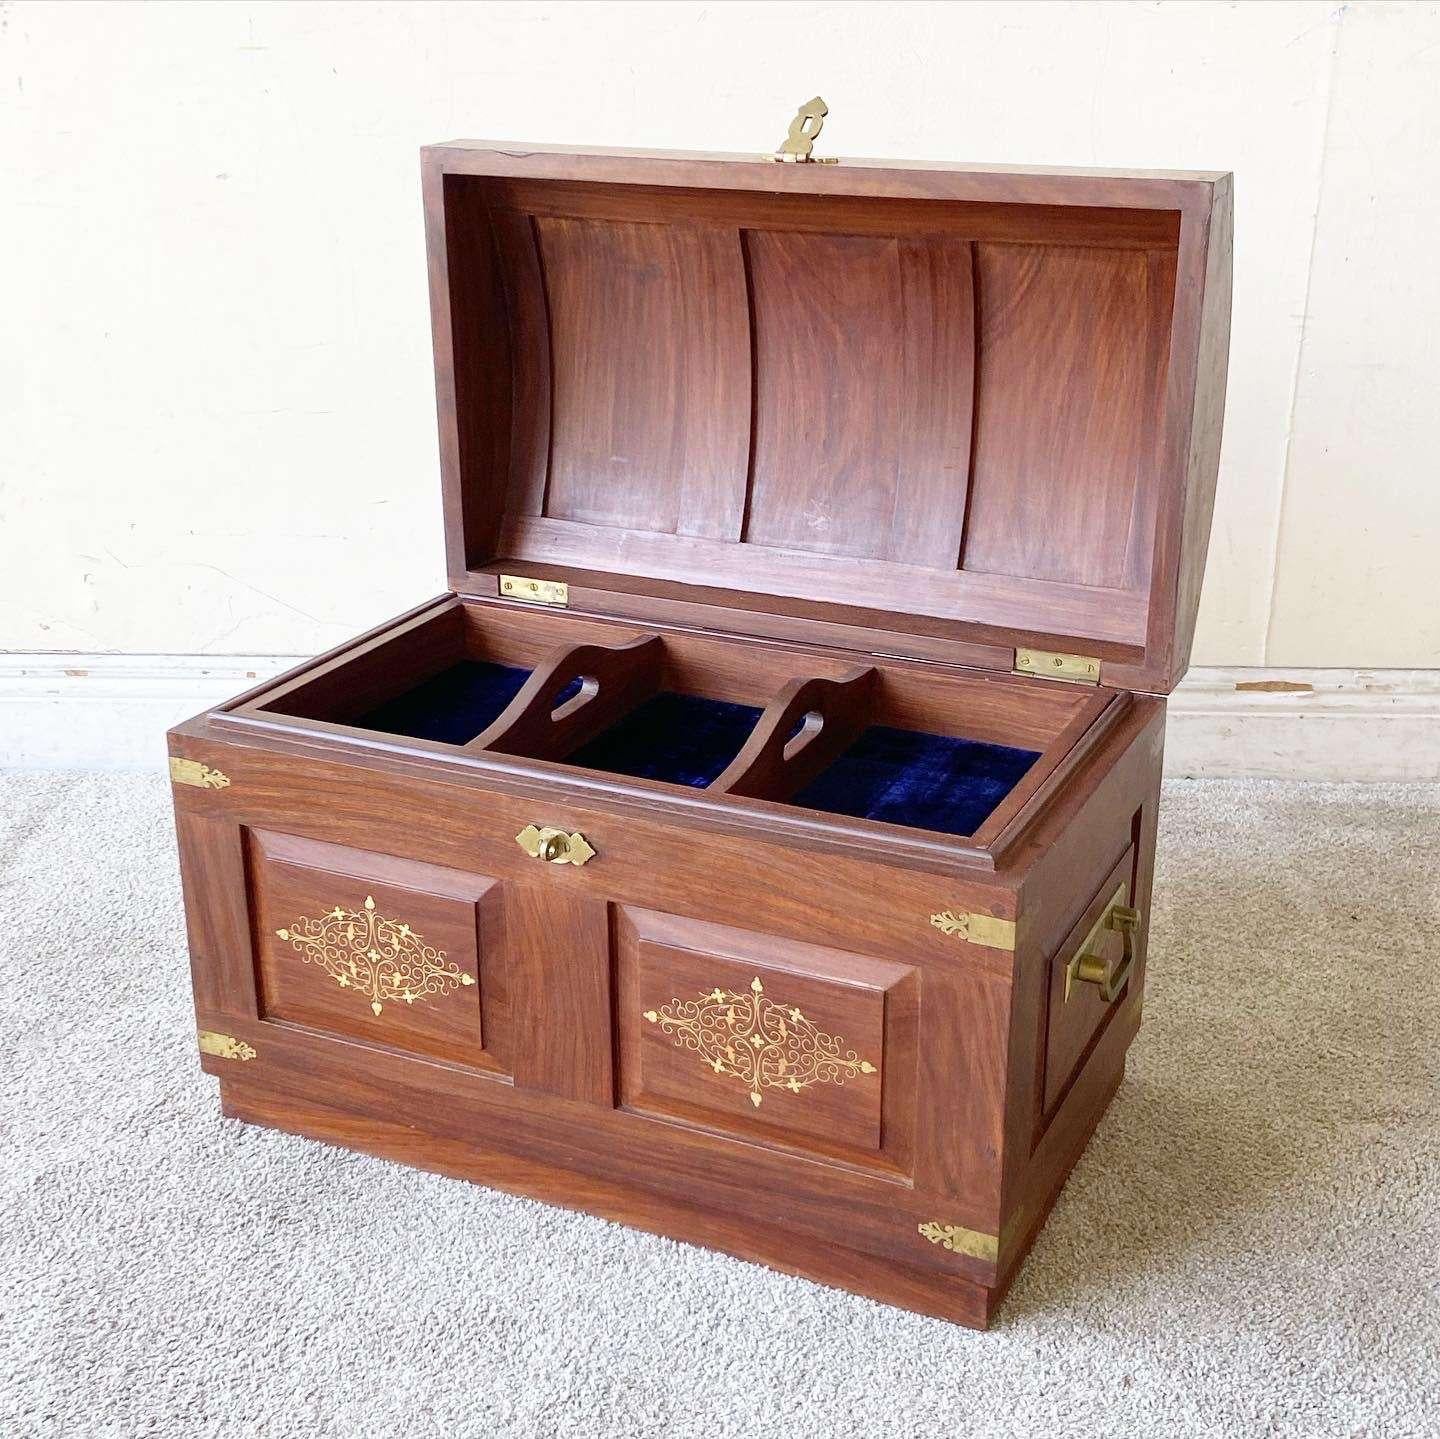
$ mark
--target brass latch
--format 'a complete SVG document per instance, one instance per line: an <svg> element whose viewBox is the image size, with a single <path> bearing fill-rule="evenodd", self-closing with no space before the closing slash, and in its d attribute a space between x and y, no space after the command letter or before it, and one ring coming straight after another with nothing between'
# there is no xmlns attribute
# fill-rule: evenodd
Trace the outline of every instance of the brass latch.
<svg viewBox="0 0 1440 1439"><path fill-rule="evenodd" d="M550 863L582 866L597 853L579 831L572 834L550 827L540 828L528 823L516 836L516 842L531 857Z"/></svg>
<svg viewBox="0 0 1440 1439"><path fill-rule="evenodd" d="M1097 658L1083 655L1017 648L1012 672L1080 684L1099 686L1102 662Z"/></svg>
<svg viewBox="0 0 1440 1439"><path fill-rule="evenodd" d="M1112 897L1106 909L1067 964L1064 997L1067 1003L1076 981L1098 985L1101 999L1107 1004L1113 1002L1125 988L1133 966L1135 954L1135 938L1139 930L1141 917L1139 911L1120 903L1127 895L1127 887L1122 885ZM1121 933L1123 945L1121 960L1114 964L1091 951L1105 930Z"/></svg>
<svg viewBox="0 0 1440 1439"><path fill-rule="evenodd" d="M568 585L564 583L502 574L499 578L499 592L503 597L539 604L563 607L568 606Z"/></svg>
<svg viewBox="0 0 1440 1439"><path fill-rule="evenodd" d="M812 154L812 148L821 131L828 109L825 101L818 96L801 106L790 126L786 138L776 152L768 158L777 162L837 164L837 157L817 157Z"/></svg>
<svg viewBox="0 0 1440 1439"><path fill-rule="evenodd" d="M200 1053L229 1060L246 1061L253 1060L258 1052L249 1044L233 1036L217 1032L201 1030L196 1033Z"/></svg>

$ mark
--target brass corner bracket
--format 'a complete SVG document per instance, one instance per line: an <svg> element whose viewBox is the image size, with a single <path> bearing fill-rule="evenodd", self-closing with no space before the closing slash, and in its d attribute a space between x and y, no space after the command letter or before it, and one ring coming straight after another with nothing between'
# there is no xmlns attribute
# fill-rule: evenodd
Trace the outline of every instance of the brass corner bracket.
<svg viewBox="0 0 1440 1439"><path fill-rule="evenodd" d="M255 1059L258 1053L251 1045L231 1035L201 1029L197 1034L198 1047L203 1054L225 1059L245 1062Z"/></svg>
<svg viewBox="0 0 1440 1439"><path fill-rule="evenodd" d="M978 913L946 910L930 915L930 924L944 934L977 945L1009 951L1016 949L1016 922Z"/></svg>
<svg viewBox="0 0 1440 1439"><path fill-rule="evenodd" d="M969 1229L958 1225L932 1222L920 1223L917 1228L920 1235L948 1251L965 1255L991 1263L997 1262L1000 1242L999 1236Z"/></svg>
<svg viewBox="0 0 1440 1439"><path fill-rule="evenodd" d="M823 98L817 96L801 106L790 126L786 138L774 154L768 157L775 162L837 164L837 157L817 157L812 154L813 144L819 135L829 108Z"/></svg>
<svg viewBox="0 0 1440 1439"><path fill-rule="evenodd" d="M224 773L196 760L171 756L169 760L169 775L172 783L216 790L229 787L231 781Z"/></svg>

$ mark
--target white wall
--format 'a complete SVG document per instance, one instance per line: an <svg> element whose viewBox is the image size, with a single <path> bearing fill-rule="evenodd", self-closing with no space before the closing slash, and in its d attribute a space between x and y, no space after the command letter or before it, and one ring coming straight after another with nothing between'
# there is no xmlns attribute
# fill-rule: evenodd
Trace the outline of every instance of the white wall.
<svg viewBox="0 0 1440 1439"><path fill-rule="evenodd" d="M416 147L463 136L764 151L776 145L795 106L819 89L832 106L822 145L830 153L1040 163L1233 168L1237 174L1235 327L1220 495L1195 659L1200 665L1440 666L1434 544L1440 529L1438 345L1440 330L1440 6L1429 4L1031 4L149 5L0 5L0 397L0 649L229 655L313 652L444 587Z"/></svg>

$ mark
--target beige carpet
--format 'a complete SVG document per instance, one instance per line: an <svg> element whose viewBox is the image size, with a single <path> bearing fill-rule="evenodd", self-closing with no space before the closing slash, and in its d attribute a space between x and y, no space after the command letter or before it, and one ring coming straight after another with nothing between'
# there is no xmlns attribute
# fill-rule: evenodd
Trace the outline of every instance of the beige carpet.
<svg viewBox="0 0 1440 1439"><path fill-rule="evenodd" d="M225 1121L193 1055L183 929L164 784L147 776L0 776L0 1065L3 1069L3 1188L0 1192L0 1435L704 1436L710 1439L1021 1435L1405 1436L1440 1433L1440 1104L1440 790L1227 783L1173 785L1165 812L1146 1020L1125 1083L991 1334L975 1334L609 1224Z"/></svg>

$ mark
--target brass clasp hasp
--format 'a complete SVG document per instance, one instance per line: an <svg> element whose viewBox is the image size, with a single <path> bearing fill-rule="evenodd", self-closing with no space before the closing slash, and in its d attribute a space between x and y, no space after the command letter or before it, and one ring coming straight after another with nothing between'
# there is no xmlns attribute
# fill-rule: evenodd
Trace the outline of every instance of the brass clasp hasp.
<svg viewBox="0 0 1440 1439"><path fill-rule="evenodd" d="M801 106L790 126L786 138L770 158L776 162L838 164L837 157L817 157L812 154L813 145L820 133L829 108L823 98L818 96Z"/></svg>

